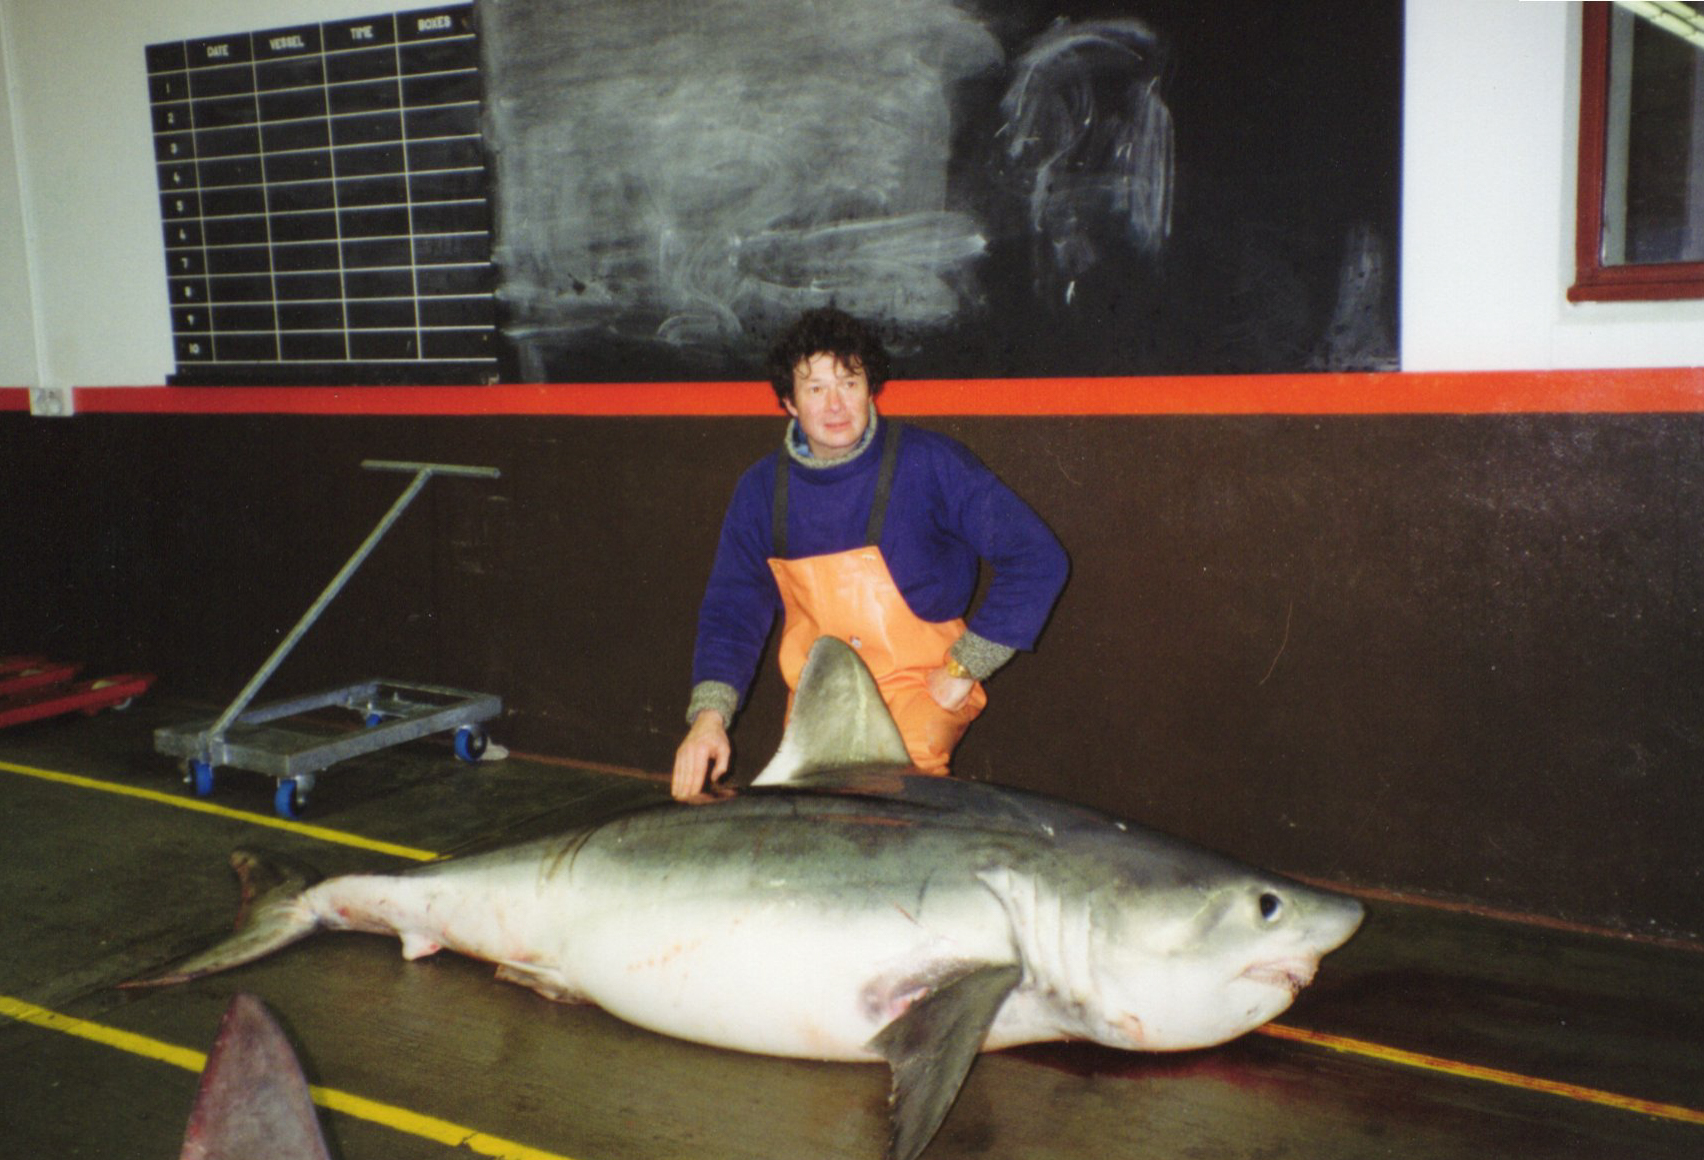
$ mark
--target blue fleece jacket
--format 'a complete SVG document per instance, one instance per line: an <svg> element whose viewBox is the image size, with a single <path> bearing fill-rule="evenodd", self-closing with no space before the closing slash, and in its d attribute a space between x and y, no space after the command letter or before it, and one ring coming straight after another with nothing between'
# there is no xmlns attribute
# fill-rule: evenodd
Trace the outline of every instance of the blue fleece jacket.
<svg viewBox="0 0 1704 1160"><path fill-rule="evenodd" d="M978 558L988 561L993 573L986 595L967 623L968 630L999 645L1031 650L1067 579L1068 561L1063 548L1039 516L961 444L940 434L905 424L880 548L908 606L923 621L941 622L965 615L978 583ZM773 623L783 609L768 559L773 555L772 512L777 456L788 454L784 448L758 462L741 476L726 514L701 612L693 669L693 684L716 680L737 689L742 705ZM787 559L843 552L862 545L876 485L884 433L878 431L859 454L821 468L790 462Z"/></svg>

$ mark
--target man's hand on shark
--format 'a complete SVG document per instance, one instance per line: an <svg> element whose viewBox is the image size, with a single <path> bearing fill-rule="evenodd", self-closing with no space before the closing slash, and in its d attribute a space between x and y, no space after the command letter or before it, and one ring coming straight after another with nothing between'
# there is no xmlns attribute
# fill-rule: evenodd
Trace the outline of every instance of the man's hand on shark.
<svg viewBox="0 0 1704 1160"><path fill-rule="evenodd" d="M731 746L721 712L707 708L697 714L686 738L677 749L671 783L671 795L678 800L695 804L718 799L717 787L730 768Z"/></svg>
<svg viewBox="0 0 1704 1160"><path fill-rule="evenodd" d="M710 781L703 790L685 798L677 799L688 805L705 805L727 800L737 796L738 791L732 786L720 781Z"/></svg>

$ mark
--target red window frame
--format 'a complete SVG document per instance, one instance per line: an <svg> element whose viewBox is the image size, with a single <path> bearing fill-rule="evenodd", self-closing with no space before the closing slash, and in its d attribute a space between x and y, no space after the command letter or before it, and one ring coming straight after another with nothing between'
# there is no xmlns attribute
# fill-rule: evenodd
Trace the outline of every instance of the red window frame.
<svg viewBox="0 0 1704 1160"><path fill-rule="evenodd" d="M1583 5L1580 133L1575 253L1575 281L1567 293L1568 301L1669 300L1704 298L1704 262L1654 263L1603 265L1601 243L1604 220L1605 172L1610 61L1609 44L1612 3L1590 3Z"/></svg>

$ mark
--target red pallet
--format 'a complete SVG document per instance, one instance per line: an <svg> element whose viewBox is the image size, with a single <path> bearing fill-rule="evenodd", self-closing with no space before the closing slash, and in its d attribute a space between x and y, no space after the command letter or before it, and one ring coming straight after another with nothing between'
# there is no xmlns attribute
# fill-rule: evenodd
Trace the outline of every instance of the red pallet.
<svg viewBox="0 0 1704 1160"><path fill-rule="evenodd" d="M135 697L147 691L156 678L153 674L128 674L74 682L70 679L82 668L81 664L46 661L40 658L9 657L0 659L0 728L77 711L92 714L106 708L122 707Z"/></svg>
<svg viewBox="0 0 1704 1160"><path fill-rule="evenodd" d="M81 668L81 664L50 661L39 657L0 657L0 699L9 698L35 688L69 682Z"/></svg>

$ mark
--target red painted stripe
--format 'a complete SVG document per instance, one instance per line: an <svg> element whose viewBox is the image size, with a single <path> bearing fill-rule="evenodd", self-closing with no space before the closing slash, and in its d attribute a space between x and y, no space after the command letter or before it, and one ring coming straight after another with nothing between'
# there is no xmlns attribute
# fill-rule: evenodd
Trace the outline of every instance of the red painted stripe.
<svg viewBox="0 0 1704 1160"><path fill-rule="evenodd" d="M75 403L79 412L343 415L422 415L704 416L778 413L771 393L762 385L749 383L444 386L315 388L236 387L226 388L78 388Z"/></svg>
<svg viewBox="0 0 1704 1160"><path fill-rule="evenodd" d="M939 416L1524 414L1531 413L1704 413L1704 367L1678 368L1544 371L1373 373L894 381L883 395L884 411L896 415ZM767 387L757 382L699 383L302 388L88 387L75 390L76 411L87 413L369 415L748 416L766 416L778 413ZM0 389L0 409L28 409L27 391Z"/></svg>
<svg viewBox="0 0 1704 1160"><path fill-rule="evenodd" d="M925 415L982 414L1039 415L1214 415L1498 414L1503 413L1704 411L1704 367L1655 370L1449 373L1334 374L1102 379L1034 379L895 383L886 411Z"/></svg>

